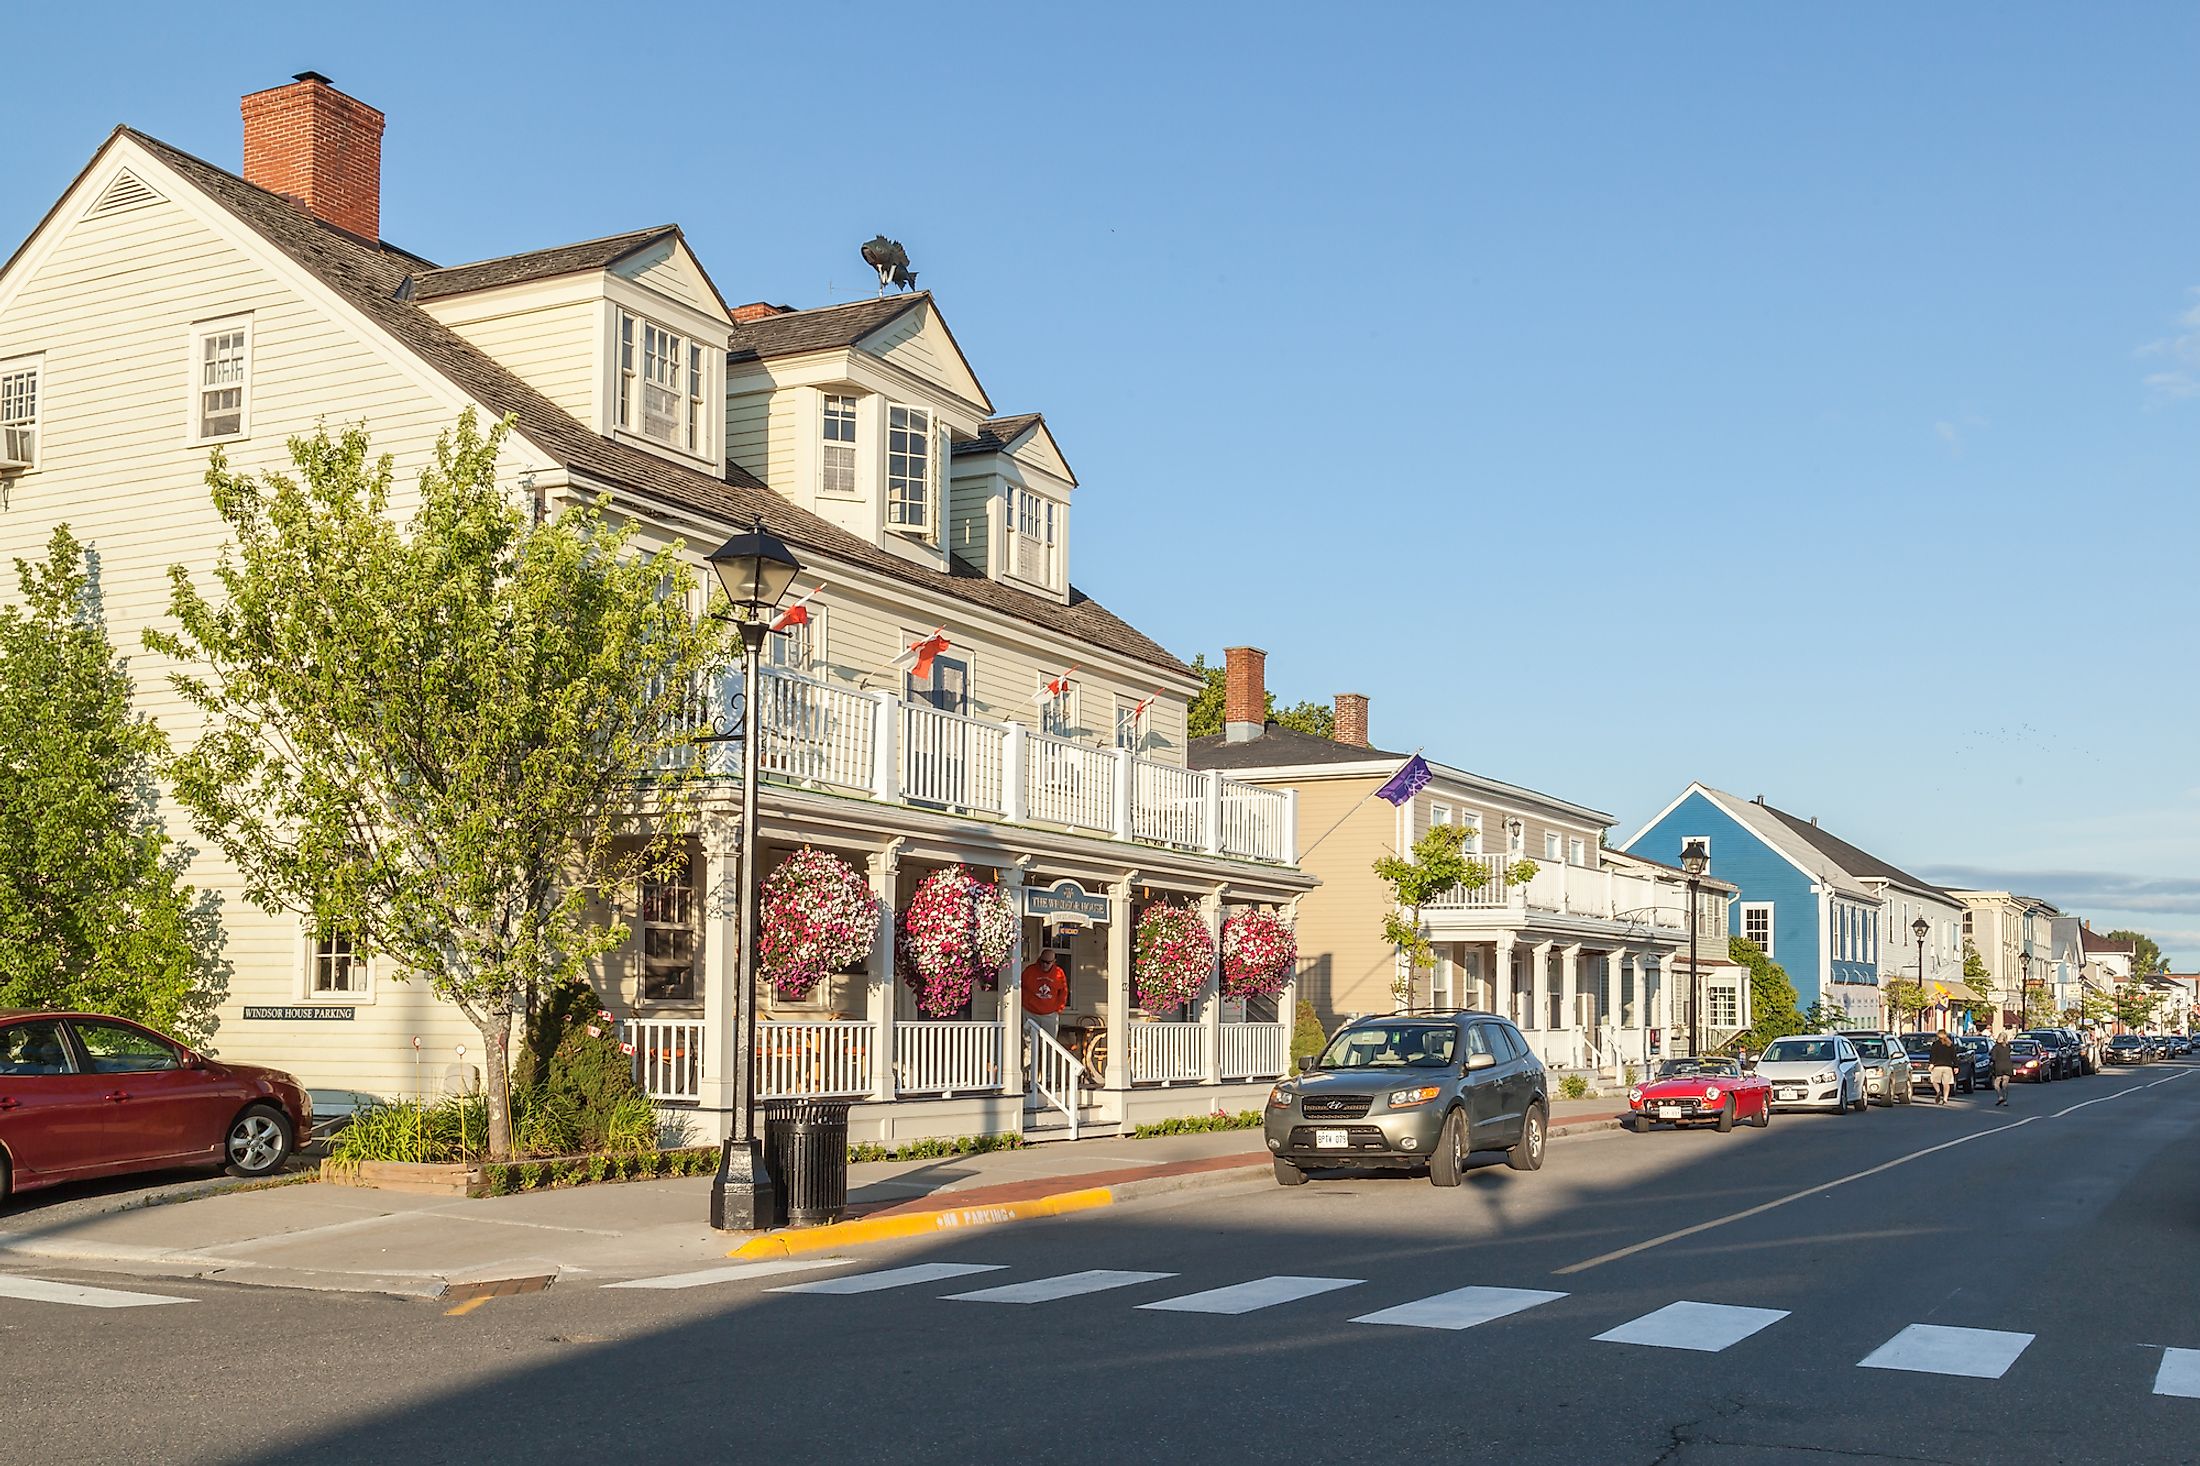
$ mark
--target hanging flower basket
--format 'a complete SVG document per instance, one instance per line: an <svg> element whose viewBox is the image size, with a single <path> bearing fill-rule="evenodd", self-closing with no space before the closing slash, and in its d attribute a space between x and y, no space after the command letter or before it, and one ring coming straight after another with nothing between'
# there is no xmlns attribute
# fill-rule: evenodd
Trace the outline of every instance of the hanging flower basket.
<svg viewBox="0 0 2200 1466"><path fill-rule="evenodd" d="M994 984L1018 937L1014 904L999 886L977 879L967 867L957 865L938 870L920 882L899 919L896 942L896 969L915 995L918 1011L934 1018L951 1017L968 1004L974 983Z"/></svg>
<svg viewBox="0 0 2200 1466"><path fill-rule="evenodd" d="M1214 944L1204 921L1192 906L1158 902L1146 908L1137 926L1134 971L1139 1005L1158 1013L1175 1010L1200 995L1214 963Z"/></svg>
<svg viewBox="0 0 2200 1466"><path fill-rule="evenodd" d="M1294 969L1297 955L1294 932L1288 923L1271 911L1257 908L1240 911L1224 920L1221 931L1222 993L1230 998L1267 997L1280 993Z"/></svg>
<svg viewBox="0 0 2200 1466"><path fill-rule="evenodd" d="M778 998L790 1002L806 999L828 975L863 960L877 940L881 905L863 877L847 861L807 846L787 858L764 880L758 924L758 967Z"/></svg>

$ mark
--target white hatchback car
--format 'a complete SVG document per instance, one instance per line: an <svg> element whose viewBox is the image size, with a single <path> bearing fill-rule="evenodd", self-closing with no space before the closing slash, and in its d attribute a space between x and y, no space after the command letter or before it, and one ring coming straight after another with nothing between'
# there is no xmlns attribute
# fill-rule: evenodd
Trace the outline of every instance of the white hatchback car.
<svg viewBox="0 0 2200 1466"><path fill-rule="evenodd" d="M1863 1111L1867 1104L1863 1067L1855 1047L1842 1035L1825 1033L1780 1038L1767 1045L1753 1072L1771 1082L1774 1109L1822 1109L1836 1112Z"/></svg>

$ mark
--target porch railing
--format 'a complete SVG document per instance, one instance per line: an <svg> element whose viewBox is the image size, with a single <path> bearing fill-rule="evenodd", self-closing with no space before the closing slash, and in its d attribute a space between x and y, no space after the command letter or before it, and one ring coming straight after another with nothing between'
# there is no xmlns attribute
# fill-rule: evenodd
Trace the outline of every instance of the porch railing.
<svg viewBox="0 0 2200 1466"><path fill-rule="evenodd" d="M1108 751L1043 734L1027 734L1024 740L1024 790L1026 815L1029 819L1102 833L1113 833L1116 760Z"/></svg>
<svg viewBox="0 0 2200 1466"><path fill-rule="evenodd" d="M868 789L874 775L875 705L866 695L789 673L764 677L759 718L764 731L760 756L767 774L790 782L857 790Z"/></svg>
<svg viewBox="0 0 2200 1466"><path fill-rule="evenodd" d="M760 1098L787 1098L866 1095L873 1089L873 1050L878 1030L866 1021L759 1021L757 1041L757 1092Z"/></svg>
<svg viewBox="0 0 2200 1466"><path fill-rule="evenodd" d="M1211 775L1179 766L1164 764L1141 757L1129 759L1133 778L1132 837L1151 843L1191 849L1203 848L1203 822L1205 798Z"/></svg>
<svg viewBox="0 0 2200 1466"><path fill-rule="evenodd" d="M1505 873L1510 858L1502 856L1470 856L1471 863L1487 873L1487 881L1479 887L1455 886L1444 892L1428 904L1434 908L1503 909L1511 904L1513 888Z"/></svg>
<svg viewBox="0 0 2200 1466"><path fill-rule="evenodd" d="M1170 1083L1202 1080L1205 1073L1202 1051L1204 1025L1198 1022L1165 1021L1161 1022L1134 1022L1127 1027L1132 1081Z"/></svg>
<svg viewBox="0 0 2200 1466"><path fill-rule="evenodd" d="M936 1094L947 1096L1000 1089L1002 1082L1002 1027L997 1023L929 1020L897 1023L893 1028L896 1087L901 1095Z"/></svg>
<svg viewBox="0 0 2200 1466"><path fill-rule="evenodd" d="M997 816L1009 812L1003 798L1002 764L1006 733L1004 726L907 702L903 706L901 786L908 801Z"/></svg>
<svg viewBox="0 0 2200 1466"><path fill-rule="evenodd" d="M1025 1019L1025 1045L1031 1061L1033 1087L1046 1103L1067 1117L1069 1139L1078 1139L1080 1123L1080 1086L1084 1072L1083 1064L1051 1034L1030 1019Z"/></svg>
<svg viewBox="0 0 2200 1466"><path fill-rule="evenodd" d="M633 1061L636 1081L652 1100L680 1102L699 1101L705 1025L699 1020L647 1018L630 1018L621 1023L624 1040L636 1046Z"/></svg>
<svg viewBox="0 0 2200 1466"><path fill-rule="evenodd" d="M1278 1022L1224 1022L1221 1026L1221 1079L1226 1080L1252 1080L1279 1077L1288 1070L1289 1025Z"/></svg>

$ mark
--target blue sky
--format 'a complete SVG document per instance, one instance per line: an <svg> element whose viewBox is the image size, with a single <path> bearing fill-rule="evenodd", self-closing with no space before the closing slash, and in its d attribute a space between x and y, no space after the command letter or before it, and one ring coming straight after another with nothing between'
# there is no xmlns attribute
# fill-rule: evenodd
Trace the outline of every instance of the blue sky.
<svg viewBox="0 0 2200 1466"><path fill-rule="evenodd" d="M10 147L0 151L0 235L19 240L117 121L235 167L238 96L313 67L387 112L384 232L442 263L678 220L729 297L812 305L868 293L855 245L879 230L903 240L1002 411L1045 410L1079 475L1074 574L1085 588L1182 655L1258 643L1283 697L1370 693L1375 739L1614 811L1624 837L1693 777L1783 805L1922 875L2015 886L2159 937L2183 969L2200 963L2200 769L2195 769L2195 465L2200 462L2200 199L2189 161L2200 123L2200 12L2188 6L1486 7L799 5L683 8L655 42L632 7L334 6L102 8L96 38L66 6L11 17Z"/></svg>

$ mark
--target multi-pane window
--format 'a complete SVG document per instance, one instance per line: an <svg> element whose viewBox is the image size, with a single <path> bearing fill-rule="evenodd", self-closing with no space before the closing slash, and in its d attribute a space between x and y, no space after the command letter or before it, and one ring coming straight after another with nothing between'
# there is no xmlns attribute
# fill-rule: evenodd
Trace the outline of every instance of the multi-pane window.
<svg viewBox="0 0 2200 1466"><path fill-rule="evenodd" d="M638 431L642 436L702 458L711 455L710 361L705 346L639 317L619 313L616 353L617 383L614 417L617 427Z"/></svg>
<svg viewBox="0 0 2200 1466"><path fill-rule="evenodd" d="M618 371L618 385L616 397L616 425L626 429L632 426L634 400L637 388L636 336L636 319L621 312L619 316Z"/></svg>
<svg viewBox="0 0 2200 1466"><path fill-rule="evenodd" d="M809 673L817 666L821 649L824 612L822 608L810 604L806 620L771 633L767 638L764 658L766 665L800 673Z"/></svg>
<svg viewBox="0 0 2200 1466"><path fill-rule="evenodd" d="M1068 683L1059 690L1046 695L1040 706L1042 732L1059 737L1067 735L1076 725L1075 712L1076 684Z"/></svg>
<svg viewBox="0 0 2200 1466"><path fill-rule="evenodd" d="M355 937L350 933L338 930L328 930L317 935L313 943L309 981L310 994L314 996L360 994L367 990L367 972L365 958L359 951Z"/></svg>
<svg viewBox="0 0 2200 1466"><path fill-rule="evenodd" d="M1482 817L1479 811L1462 809L1457 812L1456 820L1469 832L1461 845L1462 853L1477 854L1482 853Z"/></svg>
<svg viewBox="0 0 2200 1466"><path fill-rule="evenodd" d="M682 399L680 367L683 343L679 337L645 321L641 331L641 402L640 429L644 436L668 443L679 441Z"/></svg>
<svg viewBox="0 0 2200 1466"><path fill-rule="evenodd" d="M706 409L706 380L703 349L699 344L690 343L687 352L687 447L689 452L698 456L708 456L707 427L711 416Z"/></svg>
<svg viewBox="0 0 2200 1466"><path fill-rule="evenodd" d="M36 465L40 403L40 367L35 362L0 365L0 460Z"/></svg>
<svg viewBox="0 0 2200 1466"><path fill-rule="evenodd" d="M1015 549L1015 573L1020 577L1038 584L1051 585L1056 541L1056 504L1023 488L1014 492L1017 545Z"/></svg>
<svg viewBox="0 0 2200 1466"><path fill-rule="evenodd" d="M1723 984L1709 986L1706 990L1708 1021L1712 1028L1733 1028L1740 1027L1739 994L1737 989Z"/></svg>
<svg viewBox="0 0 2200 1466"><path fill-rule="evenodd" d="M645 1000L672 1002L694 1001L697 948L696 907L691 858L664 876L646 876L641 883L640 920L642 944L642 995Z"/></svg>
<svg viewBox="0 0 2200 1466"><path fill-rule="evenodd" d="M195 407L196 436L202 440L241 436L245 432L250 362L249 327L240 321L203 328L198 334L195 354Z"/></svg>
<svg viewBox="0 0 2200 1466"><path fill-rule="evenodd" d="M925 409L895 405L889 407L887 479L887 524L908 529L927 529L931 522L932 440L931 414Z"/></svg>
<svg viewBox="0 0 2200 1466"><path fill-rule="evenodd" d="M1773 906L1769 903L1744 903L1741 913L1741 935L1764 951L1769 958L1775 956L1773 942Z"/></svg>
<svg viewBox="0 0 2200 1466"><path fill-rule="evenodd" d="M827 494L851 495L857 492L856 467L856 398L850 395L828 394L824 397L820 491Z"/></svg>
<svg viewBox="0 0 2200 1466"><path fill-rule="evenodd" d="M1114 747L1136 751L1142 741L1142 724L1144 714L1138 701L1118 696L1115 700L1114 727Z"/></svg>

